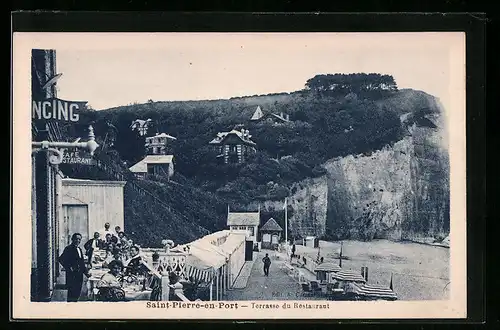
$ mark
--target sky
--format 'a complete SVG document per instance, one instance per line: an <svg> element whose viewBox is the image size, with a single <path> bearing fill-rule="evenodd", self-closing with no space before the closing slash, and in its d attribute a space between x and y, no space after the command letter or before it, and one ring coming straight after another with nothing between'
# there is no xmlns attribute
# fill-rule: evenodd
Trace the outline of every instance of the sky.
<svg viewBox="0 0 500 330"><path fill-rule="evenodd" d="M446 105L450 96L450 46L457 36L434 33L393 34L357 33L248 34L122 34L118 35L92 34L81 35L70 44L62 42L55 47L57 55L57 71L63 74L57 83L59 99L86 101L97 110L129 104L134 102L143 103L150 99L157 101L218 99L249 95L296 91L303 88L307 80L318 74L351 73L377 73L393 75L399 88L411 88L424 91L437 97Z"/></svg>

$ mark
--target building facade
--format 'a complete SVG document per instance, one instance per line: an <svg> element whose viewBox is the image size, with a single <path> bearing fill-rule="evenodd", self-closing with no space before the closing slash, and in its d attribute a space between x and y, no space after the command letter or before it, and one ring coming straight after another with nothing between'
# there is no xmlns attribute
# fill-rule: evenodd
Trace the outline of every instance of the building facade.
<svg viewBox="0 0 500 330"><path fill-rule="evenodd" d="M225 164L243 163L247 161L250 156L256 152L256 143L252 141L248 130L242 129L240 131L234 130L227 132L219 132L217 135L209 144L217 155L218 158Z"/></svg>
<svg viewBox="0 0 500 330"><path fill-rule="evenodd" d="M49 151L33 149L32 154L32 191L31 195L32 205L32 241L31 280L31 301L50 301L58 274L57 259L61 248L57 243L58 231L58 220L60 216L60 210L59 206L61 181L62 176L57 166L51 162L51 155ZM47 84L56 74L56 52L52 50L33 49L31 61L32 89L32 102L39 100L51 99L56 97L56 91L55 84ZM60 140L61 136L58 123L32 119L32 141L55 141Z"/></svg>
<svg viewBox="0 0 500 330"><path fill-rule="evenodd" d="M260 229L262 248L267 249L276 249L281 241L281 237L283 230L276 221L271 217Z"/></svg>
<svg viewBox="0 0 500 330"><path fill-rule="evenodd" d="M59 241L59 246L64 246L68 245L72 234L78 231L82 236L82 242L85 243L88 239L93 237L93 232L98 232L103 229L105 223L109 223L112 229L119 225L122 230L125 230L124 223L124 187L127 182L121 181L101 181L72 179L66 178L62 180L61 200L62 214L59 225L60 230Z"/></svg>
<svg viewBox="0 0 500 330"><path fill-rule="evenodd" d="M152 155L164 155L168 154L172 152L172 144L176 139L176 138L165 133L161 133L150 137L146 137L145 141L146 141L145 145L147 152L147 154Z"/></svg>
<svg viewBox="0 0 500 330"><path fill-rule="evenodd" d="M258 228L260 224L260 210L256 212L228 212L227 225L229 228L230 232L244 232L246 236L246 239L257 243L258 232Z"/></svg>
<svg viewBox="0 0 500 330"><path fill-rule="evenodd" d="M137 178L144 179L156 177L161 177L169 179L174 175L174 164L173 155L148 155L140 161L129 168L130 171L134 173Z"/></svg>
<svg viewBox="0 0 500 330"><path fill-rule="evenodd" d="M252 119L253 122L260 123L281 124L282 124L290 122L289 115L282 112L280 114L268 113L264 114L260 117L257 119Z"/></svg>

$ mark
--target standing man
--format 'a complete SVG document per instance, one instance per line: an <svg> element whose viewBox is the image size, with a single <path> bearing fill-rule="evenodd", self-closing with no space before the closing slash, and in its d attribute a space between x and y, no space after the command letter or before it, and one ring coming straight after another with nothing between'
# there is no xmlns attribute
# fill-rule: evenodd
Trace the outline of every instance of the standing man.
<svg viewBox="0 0 500 330"><path fill-rule="evenodd" d="M89 272L85 264L83 252L79 246L81 242L82 236L80 233L74 233L71 238L71 244L66 247L59 258L59 263L64 267L66 274L67 299L68 302L77 302L80 296L83 282L83 274L90 278Z"/></svg>
<svg viewBox="0 0 500 330"><path fill-rule="evenodd" d="M111 234L109 235L113 236L113 232L110 231L110 226L109 222L106 222L104 226L104 229L99 232L101 237L104 239L105 239L107 234Z"/></svg>
<svg viewBox="0 0 500 330"><path fill-rule="evenodd" d="M264 264L264 274L265 276L269 276L269 269L271 264L271 260L266 252L266 255L262 260Z"/></svg>
<svg viewBox="0 0 500 330"><path fill-rule="evenodd" d="M99 237L101 237L100 236L99 232L95 232L93 238L87 241L84 245L85 251L86 249L86 254L88 258L88 264L92 266L92 262L93 252L96 250L103 248L103 244Z"/></svg>

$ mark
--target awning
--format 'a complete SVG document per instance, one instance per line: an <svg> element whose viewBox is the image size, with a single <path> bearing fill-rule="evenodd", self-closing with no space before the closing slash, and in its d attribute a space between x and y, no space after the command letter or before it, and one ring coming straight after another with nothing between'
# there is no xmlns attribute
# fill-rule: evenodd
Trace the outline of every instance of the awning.
<svg viewBox="0 0 500 330"><path fill-rule="evenodd" d="M242 245L245 244L246 239L246 235L243 233L231 233L227 238L226 240L220 247L226 254L231 255Z"/></svg>
<svg viewBox="0 0 500 330"><path fill-rule="evenodd" d="M355 282L361 282L365 283L366 281L364 277L359 273L354 271L348 270L340 270L339 272L335 273L332 274L332 278L342 281Z"/></svg>
<svg viewBox="0 0 500 330"><path fill-rule="evenodd" d="M338 272L342 269L337 264L328 262L327 263L323 263L319 265L315 268L315 272L323 271L324 272Z"/></svg>
<svg viewBox="0 0 500 330"><path fill-rule="evenodd" d="M217 269L223 266L226 262L226 254L221 250L211 244L191 244L189 249L190 255L187 257L189 262L190 256L194 256L196 258L202 261L206 267L211 267L209 268Z"/></svg>
<svg viewBox="0 0 500 330"><path fill-rule="evenodd" d="M383 299L393 299L393 300L397 299L397 295L394 291L389 288L379 285L369 284L365 284L356 290L356 294L360 295L361 296L378 298Z"/></svg>
<svg viewBox="0 0 500 330"><path fill-rule="evenodd" d="M187 265L186 268L186 273L189 279L193 278L194 280L208 283L212 281L213 275L213 271L211 270L202 270L193 266Z"/></svg>

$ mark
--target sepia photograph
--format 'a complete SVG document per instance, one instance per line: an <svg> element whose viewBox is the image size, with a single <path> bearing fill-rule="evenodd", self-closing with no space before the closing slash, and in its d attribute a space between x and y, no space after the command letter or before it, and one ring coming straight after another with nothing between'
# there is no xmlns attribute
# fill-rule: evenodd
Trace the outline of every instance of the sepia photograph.
<svg viewBox="0 0 500 330"><path fill-rule="evenodd" d="M295 317L311 315L318 318L375 317L368 309L380 307L380 317L387 317L401 306L406 317L465 317L465 102L464 35L460 33L109 33L14 33L14 170L23 168L13 183L20 196L19 214L14 213L14 254L27 262L14 264L14 305L24 306L22 314L37 317L111 317L115 317L175 318L191 316L211 318Z"/></svg>

